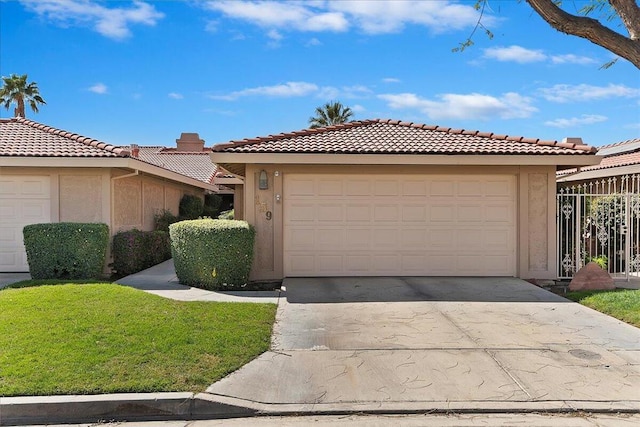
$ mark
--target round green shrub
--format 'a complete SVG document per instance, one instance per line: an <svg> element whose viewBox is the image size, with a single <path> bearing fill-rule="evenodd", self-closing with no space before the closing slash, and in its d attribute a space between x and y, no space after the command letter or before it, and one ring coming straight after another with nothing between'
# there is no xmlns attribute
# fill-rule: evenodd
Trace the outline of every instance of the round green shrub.
<svg viewBox="0 0 640 427"><path fill-rule="evenodd" d="M30 274L33 279L93 279L102 277L109 240L109 230L107 224L95 223L45 223L28 225L23 228L23 234Z"/></svg>
<svg viewBox="0 0 640 427"><path fill-rule="evenodd" d="M183 221L170 225L171 248L177 276L181 284L212 290L241 288L248 282L253 258L253 251L255 236L255 229L245 221L205 219Z"/></svg>

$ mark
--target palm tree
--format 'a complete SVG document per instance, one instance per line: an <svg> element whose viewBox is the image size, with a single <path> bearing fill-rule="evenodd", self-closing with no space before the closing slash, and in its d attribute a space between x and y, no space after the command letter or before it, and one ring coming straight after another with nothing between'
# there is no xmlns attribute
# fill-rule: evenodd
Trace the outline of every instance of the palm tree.
<svg viewBox="0 0 640 427"><path fill-rule="evenodd" d="M9 77L2 77L3 85L0 91L0 103L8 110L11 104L15 103L17 106L14 111L15 117L25 117L25 103L26 101L34 112L38 113L38 104L47 104L40 95L37 83L33 82L27 84L27 75L20 75L13 74Z"/></svg>
<svg viewBox="0 0 640 427"><path fill-rule="evenodd" d="M346 123L354 114L352 110L348 107L344 107L340 102L333 101L316 108L315 112L316 116L309 119L310 128L314 129L316 128Z"/></svg>

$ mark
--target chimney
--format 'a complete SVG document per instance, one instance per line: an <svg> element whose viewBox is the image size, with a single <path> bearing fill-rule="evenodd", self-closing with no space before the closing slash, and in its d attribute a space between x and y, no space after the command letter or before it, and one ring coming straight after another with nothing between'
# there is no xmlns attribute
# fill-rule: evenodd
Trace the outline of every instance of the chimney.
<svg viewBox="0 0 640 427"><path fill-rule="evenodd" d="M139 156L139 148L138 144L131 144L131 156L135 158L138 158Z"/></svg>
<svg viewBox="0 0 640 427"><path fill-rule="evenodd" d="M581 137L566 137L561 141L564 143L566 143L578 145L585 145Z"/></svg>
<svg viewBox="0 0 640 427"><path fill-rule="evenodd" d="M181 133L181 137L176 140L178 152L200 152L204 151L204 140L200 139L199 134L197 133Z"/></svg>

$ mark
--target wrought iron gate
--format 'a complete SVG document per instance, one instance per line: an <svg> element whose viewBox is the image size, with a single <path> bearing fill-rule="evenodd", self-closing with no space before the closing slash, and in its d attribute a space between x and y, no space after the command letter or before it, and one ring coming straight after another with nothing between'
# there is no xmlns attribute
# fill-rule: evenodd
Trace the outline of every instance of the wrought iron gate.
<svg viewBox="0 0 640 427"><path fill-rule="evenodd" d="M559 278L568 279L586 263L594 261L609 272L614 279L628 280L633 277L640 278L640 175L636 174L575 185L569 185L559 188L557 196L557 229L558 259L557 268Z"/></svg>

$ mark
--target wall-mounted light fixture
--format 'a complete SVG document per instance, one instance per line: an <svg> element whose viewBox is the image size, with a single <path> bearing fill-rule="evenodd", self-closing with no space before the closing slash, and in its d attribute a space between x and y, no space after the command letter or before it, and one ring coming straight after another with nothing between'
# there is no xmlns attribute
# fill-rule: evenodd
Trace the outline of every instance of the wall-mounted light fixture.
<svg viewBox="0 0 640 427"><path fill-rule="evenodd" d="M260 190L264 190L268 189L268 178L267 173L265 170L261 170L259 174L258 185Z"/></svg>

